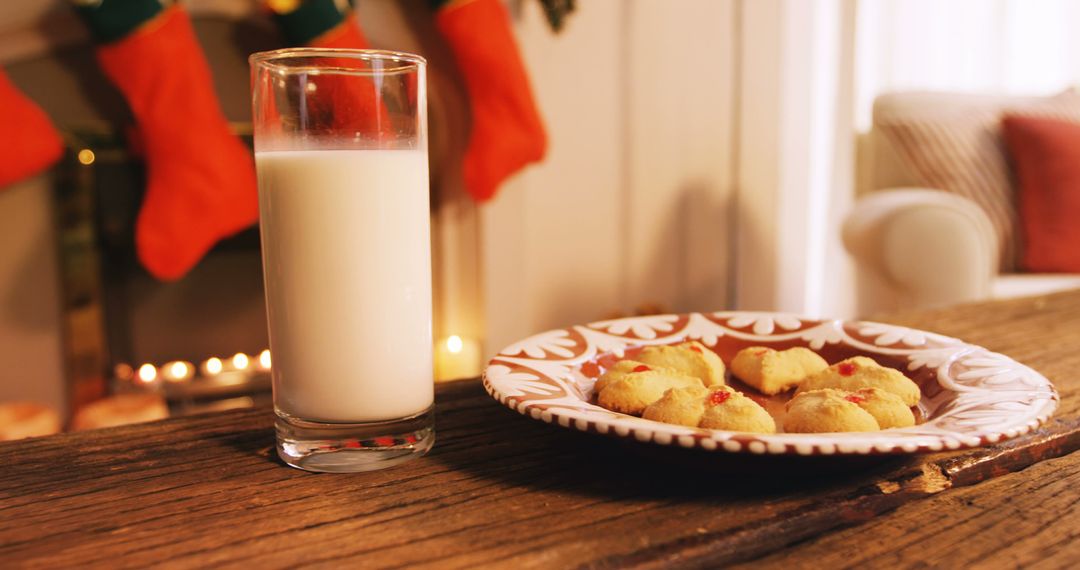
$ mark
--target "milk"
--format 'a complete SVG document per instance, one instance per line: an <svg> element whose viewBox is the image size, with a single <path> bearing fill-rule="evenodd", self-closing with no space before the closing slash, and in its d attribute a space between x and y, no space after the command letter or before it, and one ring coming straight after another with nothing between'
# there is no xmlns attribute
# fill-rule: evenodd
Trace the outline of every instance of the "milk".
<svg viewBox="0 0 1080 570"><path fill-rule="evenodd" d="M425 152L408 150L317 150L256 152L264 270L267 300L275 407L300 419L330 422L359 422L401 418L425 410L433 403L431 276L427 161Z"/></svg>

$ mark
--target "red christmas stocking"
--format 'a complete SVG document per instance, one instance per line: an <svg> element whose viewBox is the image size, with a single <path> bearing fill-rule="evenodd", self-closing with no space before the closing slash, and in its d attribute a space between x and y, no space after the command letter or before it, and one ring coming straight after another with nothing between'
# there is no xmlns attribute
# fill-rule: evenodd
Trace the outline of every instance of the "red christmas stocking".
<svg viewBox="0 0 1080 570"><path fill-rule="evenodd" d="M544 127L533 99L524 66L513 37L508 14L500 0L454 0L443 4L436 15L436 25L448 42L465 81L470 100L473 124L463 166L466 187L475 200L482 202L490 199L504 180L528 164L542 160L546 151L547 141Z"/></svg>
<svg viewBox="0 0 1080 570"><path fill-rule="evenodd" d="M267 3L286 40L293 45L304 45L320 48L349 49L367 49L369 45L350 6L334 0L307 0L299 3L295 0L275 0ZM309 95L309 108L315 115L311 120L325 122L339 132L351 129L368 137L375 135L382 136L391 133L392 129L384 102L373 83L357 78L324 77L309 77L308 81L315 84L316 90ZM341 67L356 67L356 61L341 57Z"/></svg>
<svg viewBox="0 0 1080 570"><path fill-rule="evenodd" d="M253 159L247 148L230 131L215 94L210 72L187 15L178 5L163 9L156 0L106 0L98 5L79 9L99 40L108 42L98 48L98 60L104 72L124 95L138 123L145 150L147 166L147 190L136 224L136 251L141 262L152 275L163 280L176 280L189 271L216 242L255 223L259 214Z"/></svg>
<svg viewBox="0 0 1080 570"><path fill-rule="evenodd" d="M6 74L0 69L0 188L31 176L53 164L61 156L63 148L62 141L44 112L12 84Z"/></svg>
<svg viewBox="0 0 1080 570"><path fill-rule="evenodd" d="M349 13L340 24L307 42L311 47L345 49L369 49L369 44L361 29L355 16Z"/></svg>

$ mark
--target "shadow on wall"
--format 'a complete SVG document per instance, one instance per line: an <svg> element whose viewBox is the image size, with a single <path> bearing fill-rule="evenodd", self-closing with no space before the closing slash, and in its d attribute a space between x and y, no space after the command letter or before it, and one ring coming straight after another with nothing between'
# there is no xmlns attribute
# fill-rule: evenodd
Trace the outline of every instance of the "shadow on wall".
<svg viewBox="0 0 1080 570"><path fill-rule="evenodd" d="M632 277L634 283L641 284L641 302L658 303L666 310L673 312L708 311L724 309L728 306L728 276L729 205L726 200L719 199L711 183L699 180L689 180L684 182L664 222L658 239L652 241L650 250L646 255L650 263L641 266L641 273Z"/></svg>
<svg viewBox="0 0 1080 570"><path fill-rule="evenodd" d="M730 307L728 279L729 253L725 245L730 238L730 202L718 197L714 187L705 181L691 180L684 183L668 209L655 215L664 218L655 227L652 239L635 239L633 227L623 228L619 239L627 244L620 264L628 274L620 278L628 306L620 306L615 298L582 314L580 303L582 283L569 277L545 295L545 313L563 316L574 315L573 322L548 322L545 329L631 315L723 310ZM632 244L645 242L645 247L635 249ZM714 256L718 259L706 259L702 256Z"/></svg>

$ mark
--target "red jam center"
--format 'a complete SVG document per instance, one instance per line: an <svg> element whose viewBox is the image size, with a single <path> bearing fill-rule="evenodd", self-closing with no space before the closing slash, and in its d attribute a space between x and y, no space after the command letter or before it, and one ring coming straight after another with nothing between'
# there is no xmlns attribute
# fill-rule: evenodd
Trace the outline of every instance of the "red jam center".
<svg viewBox="0 0 1080 570"><path fill-rule="evenodd" d="M856 364L844 362L838 365L838 373L843 376L851 376L856 372L857 368Z"/></svg>
<svg viewBox="0 0 1080 570"><path fill-rule="evenodd" d="M853 403L858 404L865 402L866 398L863 396L855 394L851 394L847 396L846 395L845 399Z"/></svg>
<svg viewBox="0 0 1080 570"><path fill-rule="evenodd" d="M693 346L687 347L691 350L698 353L701 353L701 348L697 346Z"/></svg>
<svg viewBox="0 0 1080 570"><path fill-rule="evenodd" d="M651 371L650 367L646 365L639 365L632 369L633 372L638 372Z"/></svg>
<svg viewBox="0 0 1080 570"><path fill-rule="evenodd" d="M728 400L732 396L731 392L725 391L717 391L710 394L707 402L711 405L719 405L723 403Z"/></svg>

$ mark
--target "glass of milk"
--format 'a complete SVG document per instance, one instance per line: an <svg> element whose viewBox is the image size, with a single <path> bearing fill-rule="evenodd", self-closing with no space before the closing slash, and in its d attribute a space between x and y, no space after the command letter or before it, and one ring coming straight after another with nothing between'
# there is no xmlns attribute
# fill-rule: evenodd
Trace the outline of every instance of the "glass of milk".
<svg viewBox="0 0 1080 570"><path fill-rule="evenodd" d="M304 48L257 53L251 56L255 158L258 179L263 263L270 340L278 454L288 465L312 471L348 472L380 469L423 455L433 444L432 308L427 146L425 60L417 55L389 51L308 49Z"/></svg>

